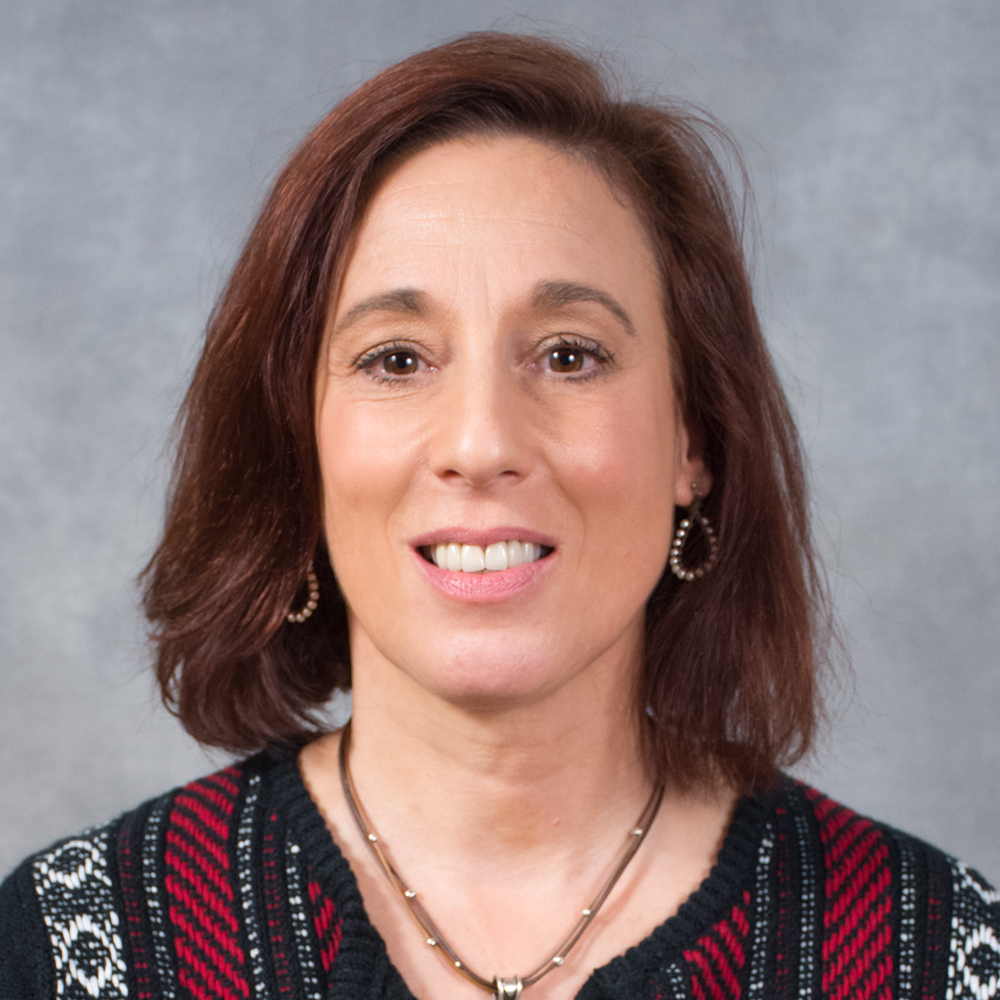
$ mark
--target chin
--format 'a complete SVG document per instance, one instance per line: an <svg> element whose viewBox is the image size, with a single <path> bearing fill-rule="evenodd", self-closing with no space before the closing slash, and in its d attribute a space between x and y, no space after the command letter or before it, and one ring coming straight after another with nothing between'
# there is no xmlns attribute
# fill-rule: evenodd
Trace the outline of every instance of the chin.
<svg viewBox="0 0 1000 1000"><path fill-rule="evenodd" d="M553 664L565 661L552 654L544 655L535 650L532 655L520 654L505 643L503 656L497 654L497 643L490 643L487 649L465 651L463 655L457 655L452 647L439 658L417 665L408 672L413 679L433 695L460 708L478 712L500 711L518 707L525 707L543 700L567 682L572 671L553 671Z"/></svg>

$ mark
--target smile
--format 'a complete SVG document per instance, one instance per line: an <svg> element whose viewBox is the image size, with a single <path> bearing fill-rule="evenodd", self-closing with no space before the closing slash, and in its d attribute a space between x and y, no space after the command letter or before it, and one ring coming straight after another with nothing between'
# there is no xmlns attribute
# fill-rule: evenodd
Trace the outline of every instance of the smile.
<svg viewBox="0 0 1000 1000"><path fill-rule="evenodd" d="M420 551L426 560L443 569L471 574L498 572L534 562L546 556L553 550L549 547L526 541L511 540L491 544L484 547L453 542L421 547Z"/></svg>

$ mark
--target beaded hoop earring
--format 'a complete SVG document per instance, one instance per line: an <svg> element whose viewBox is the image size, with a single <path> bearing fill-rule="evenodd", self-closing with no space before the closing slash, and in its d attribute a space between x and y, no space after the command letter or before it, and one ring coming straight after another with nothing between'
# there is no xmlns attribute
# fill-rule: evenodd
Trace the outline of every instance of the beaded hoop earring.
<svg viewBox="0 0 1000 1000"><path fill-rule="evenodd" d="M302 623L312 615L318 605L319 593L318 581L313 566L313 561L309 562L307 573L307 580L309 595L307 602L298 612L290 611L286 616L286 620L293 623Z"/></svg>
<svg viewBox="0 0 1000 1000"><path fill-rule="evenodd" d="M694 496L687 516L680 521L675 533L669 556L669 566L674 575L682 581L690 581L704 576L713 566L717 557L718 541L707 517L701 513L701 496L694 485ZM681 556L684 544L691 528L696 522L704 533L708 548L708 554L702 565L693 570L684 566Z"/></svg>

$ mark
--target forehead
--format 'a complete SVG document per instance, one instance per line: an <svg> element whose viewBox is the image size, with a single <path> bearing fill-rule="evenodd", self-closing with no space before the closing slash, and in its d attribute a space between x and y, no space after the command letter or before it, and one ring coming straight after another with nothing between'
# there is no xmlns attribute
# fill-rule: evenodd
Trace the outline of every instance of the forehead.
<svg viewBox="0 0 1000 1000"><path fill-rule="evenodd" d="M377 283L423 287L427 281L458 277L490 280L496 289L549 278L603 284L651 283L658 294L658 271L642 225L634 210L615 193L602 173L583 158L524 137L471 137L431 146L406 160L385 179L373 197L360 228L341 288L340 304L345 307L361 282L367 295Z"/></svg>

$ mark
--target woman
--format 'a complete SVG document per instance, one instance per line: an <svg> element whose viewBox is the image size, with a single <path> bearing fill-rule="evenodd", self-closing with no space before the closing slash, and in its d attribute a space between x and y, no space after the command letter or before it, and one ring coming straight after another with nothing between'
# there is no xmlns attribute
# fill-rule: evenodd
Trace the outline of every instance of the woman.
<svg viewBox="0 0 1000 1000"><path fill-rule="evenodd" d="M215 312L186 406L166 534L144 577L161 687L189 731L204 743L256 755L28 859L2 887L0 991L4 997L518 997L853 997L993 996L1000 974L997 895L976 874L924 844L878 825L779 774L811 745L829 618L809 540L802 464L791 419L760 335L726 184L697 123L680 111L615 101L592 66L565 48L535 39L491 34L468 37L395 65L348 97L308 136L280 177ZM318 711L336 688L354 692L350 727L325 734Z"/></svg>

